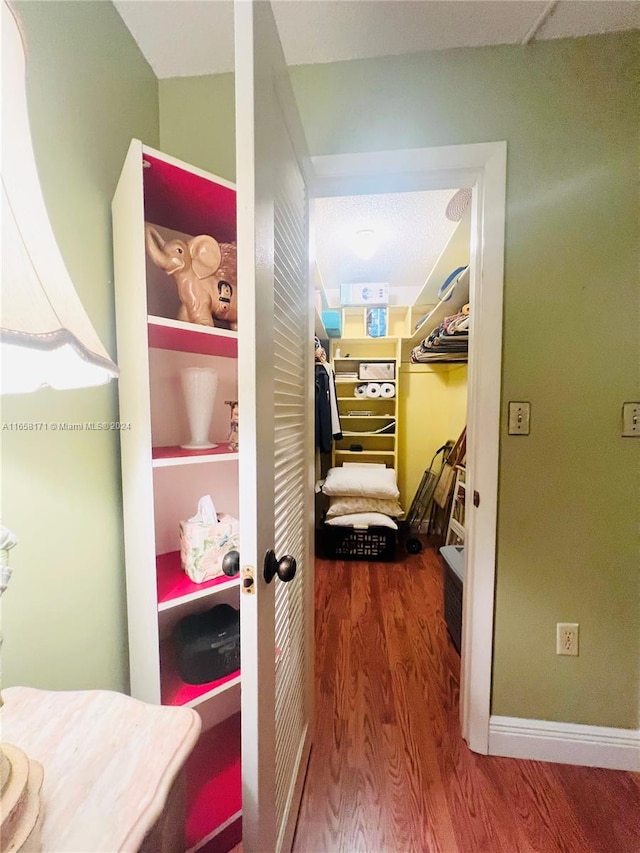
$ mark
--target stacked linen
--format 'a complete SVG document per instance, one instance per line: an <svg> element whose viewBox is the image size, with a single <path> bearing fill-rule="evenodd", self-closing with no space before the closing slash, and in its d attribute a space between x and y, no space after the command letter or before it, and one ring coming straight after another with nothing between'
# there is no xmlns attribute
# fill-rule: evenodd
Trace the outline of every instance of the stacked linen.
<svg viewBox="0 0 640 853"><path fill-rule="evenodd" d="M411 351L411 362L416 363L421 363L437 361L466 361L468 356L469 327L470 323L469 306L465 305L461 312L447 317L416 347Z"/></svg>
<svg viewBox="0 0 640 853"><path fill-rule="evenodd" d="M357 463L331 468L328 472L322 488L323 493L329 497L329 507L326 514L325 523L331 526L353 527L359 529L380 526L399 529L395 519L402 517L404 513L398 501L399 491L397 486L395 470L380 464Z"/></svg>

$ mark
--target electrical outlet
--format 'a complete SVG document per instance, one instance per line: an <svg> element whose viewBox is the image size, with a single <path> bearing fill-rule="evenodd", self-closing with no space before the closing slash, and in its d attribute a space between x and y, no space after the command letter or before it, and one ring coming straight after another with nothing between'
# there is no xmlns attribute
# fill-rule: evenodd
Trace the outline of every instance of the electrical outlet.
<svg viewBox="0 0 640 853"><path fill-rule="evenodd" d="M557 623L556 644L556 654L561 655L578 656L579 650L579 623Z"/></svg>
<svg viewBox="0 0 640 853"><path fill-rule="evenodd" d="M508 435L529 435L530 431L530 414L531 404L528 402L520 402L510 401L508 412Z"/></svg>
<svg viewBox="0 0 640 853"><path fill-rule="evenodd" d="M640 437L640 403L634 402L625 402L622 408L622 437Z"/></svg>

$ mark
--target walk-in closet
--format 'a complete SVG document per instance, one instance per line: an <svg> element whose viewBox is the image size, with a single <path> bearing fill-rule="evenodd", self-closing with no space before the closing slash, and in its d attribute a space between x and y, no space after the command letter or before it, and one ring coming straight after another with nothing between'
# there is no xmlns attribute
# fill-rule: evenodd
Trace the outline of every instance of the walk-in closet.
<svg viewBox="0 0 640 853"><path fill-rule="evenodd" d="M451 189L315 198L311 238L316 308L316 551L324 559L404 562L405 556L430 547L442 562L445 584L443 610L453 645L460 651L462 609L469 339L473 314L470 298L470 234L472 190L453 186Z"/></svg>

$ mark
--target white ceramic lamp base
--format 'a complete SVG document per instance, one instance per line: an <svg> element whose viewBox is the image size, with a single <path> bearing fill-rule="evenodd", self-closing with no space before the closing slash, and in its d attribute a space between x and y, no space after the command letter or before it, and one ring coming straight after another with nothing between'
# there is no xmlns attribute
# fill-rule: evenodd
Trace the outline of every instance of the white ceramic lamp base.
<svg viewBox="0 0 640 853"><path fill-rule="evenodd" d="M180 373L181 383L185 400L186 410L191 435L189 443L179 445L184 449L189 450L213 449L218 445L209 441L209 433L218 384L218 374L216 370L209 368L190 367L182 369Z"/></svg>

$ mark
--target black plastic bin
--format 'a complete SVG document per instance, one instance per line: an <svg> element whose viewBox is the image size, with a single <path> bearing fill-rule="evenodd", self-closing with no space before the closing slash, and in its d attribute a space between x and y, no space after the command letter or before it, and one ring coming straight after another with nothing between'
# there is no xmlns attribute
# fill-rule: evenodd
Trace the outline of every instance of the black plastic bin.
<svg viewBox="0 0 640 853"><path fill-rule="evenodd" d="M397 535L397 531L387 527L370 527L366 529L328 525L324 524L322 530L322 538L327 559L352 560L389 561L394 559Z"/></svg>
<svg viewBox="0 0 640 853"><path fill-rule="evenodd" d="M448 631L456 649L460 654L461 646L462 620L462 609L464 578L464 550L463 546L450 545L439 548L443 561L443 590L444 616Z"/></svg>

